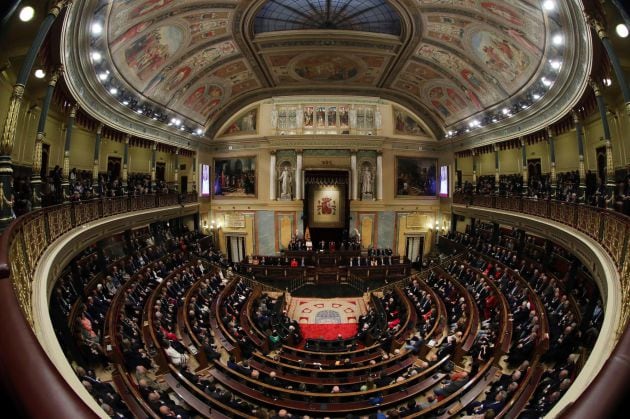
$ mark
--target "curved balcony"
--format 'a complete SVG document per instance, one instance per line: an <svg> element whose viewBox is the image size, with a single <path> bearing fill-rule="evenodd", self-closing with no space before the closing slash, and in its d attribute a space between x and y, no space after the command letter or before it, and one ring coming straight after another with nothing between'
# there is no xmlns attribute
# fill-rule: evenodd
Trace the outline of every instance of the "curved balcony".
<svg viewBox="0 0 630 419"><path fill-rule="evenodd" d="M627 328L630 314L630 217L610 210L552 200L533 199L515 196L509 197L486 195L465 195L456 193L453 198L452 213L516 226L562 244L580 259L585 266L593 273L605 303L605 322L593 352L584 369L586 373L555 408L549 413L549 417L607 417L626 395L630 379L630 333Z"/></svg>
<svg viewBox="0 0 630 419"><path fill-rule="evenodd" d="M84 418L97 417L100 410L90 397L81 397L77 383L70 383L59 364L60 359L68 365L58 344L56 349L42 343L56 339L48 313L48 299L54 281L47 281L50 275L87 245L129 227L129 223L144 223L198 213L197 194L157 194L152 195L112 197L48 207L25 215L15 220L4 232L0 241L0 304L2 311L0 326L9 339L4 339L0 359L0 372L4 378L5 387L21 412L30 417L80 417Z"/></svg>

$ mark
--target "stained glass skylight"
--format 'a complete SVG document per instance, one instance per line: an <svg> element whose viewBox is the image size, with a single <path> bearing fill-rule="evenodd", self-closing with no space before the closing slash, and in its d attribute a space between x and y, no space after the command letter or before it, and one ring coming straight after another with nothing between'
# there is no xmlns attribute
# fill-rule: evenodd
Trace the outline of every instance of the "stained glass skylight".
<svg viewBox="0 0 630 419"><path fill-rule="evenodd" d="M259 11L256 17L254 27L255 33L297 30L320 29L359 31L400 35L401 28L399 15L386 0L269 0Z"/></svg>

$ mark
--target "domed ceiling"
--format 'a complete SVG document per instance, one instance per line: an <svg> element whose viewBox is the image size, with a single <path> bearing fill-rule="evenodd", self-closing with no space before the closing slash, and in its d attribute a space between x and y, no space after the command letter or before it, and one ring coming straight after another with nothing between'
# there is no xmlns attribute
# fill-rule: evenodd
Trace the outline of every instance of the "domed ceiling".
<svg viewBox="0 0 630 419"><path fill-rule="evenodd" d="M549 74L549 62L557 56L562 59L564 42L553 44L550 39L562 30L566 17L543 10L538 0L491 1L469 0L236 0L210 1L187 0L88 0L74 13L80 24L67 39L82 46L82 66L92 65L92 86L95 79L119 102L129 107L142 106L142 114L164 122L182 120L190 131L206 132L211 138L223 122L248 103L275 95L308 94L354 94L376 96L395 101L415 110L440 139L450 130L489 110L502 108L505 103L545 95L534 93L540 87L541 75ZM559 72L560 64L551 64Z"/></svg>

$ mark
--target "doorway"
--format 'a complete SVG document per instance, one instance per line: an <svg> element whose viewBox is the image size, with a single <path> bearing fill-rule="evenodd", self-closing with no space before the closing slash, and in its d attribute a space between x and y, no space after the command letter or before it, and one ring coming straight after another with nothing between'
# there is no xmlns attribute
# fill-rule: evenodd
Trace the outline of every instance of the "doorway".
<svg viewBox="0 0 630 419"><path fill-rule="evenodd" d="M165 180L166 163L162 162L158 162L157 164L156 162L156 180L159 181L164 182Z"/></svg>
<svg viewBox="0 0 630 419"><path fill-rule="evenodd" d="M228 259L233 263L237 263L241 262L244 258L245 254L245 236L227 235L226 238Z"/></svg>
<svg viewBox="0 0 630 419"><path fill-rule="evenodd" d="M188 183L187 176L181 176L180 181L180 193L185 194L187 193L187 187Z"/></svg>
<svg viewBox="0 0 630 419"><path fill-rule="evenodd" d="M109 156L107 162L107 172L109 176L110 180L112 180L120 178L122 162L122 158Z"/></svg>
<svg viewBox="0 0 630 419"><path fill-rule="evenodd" d="M422 259L424 244L424 236L414 235L416 236L407 236L406 239L405 255L412 263L416 269L420 268L422 264Z"/></svg>
<svg viewBox="0 0 630 419"><path fill-rule="evenodd" d="M598 182L602 182L605 180L607 167L606 147L604 146L596 148L597 166Z"/></svg>
<svg viewBox="0 0 630 419"><path fill-rule="evenodd" d="M43 143L42 146L42 151L41 166L40 177L45 180L47 178L49 161L50 149L50 144Z"/></svg>

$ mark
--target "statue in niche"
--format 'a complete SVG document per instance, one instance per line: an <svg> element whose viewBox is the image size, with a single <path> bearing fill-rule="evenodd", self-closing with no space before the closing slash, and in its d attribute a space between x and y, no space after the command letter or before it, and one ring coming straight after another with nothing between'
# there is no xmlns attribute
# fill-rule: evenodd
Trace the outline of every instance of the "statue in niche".
<svg viewBox="0 0 630 419"><path fill-rule="evenodd" d="M363 169L361 175L361 200L373 200L373 175L371 170L371 166L367 163L363 164Z"/></svg>
<svg viewBox="0 0 630 419"><path fill-rule="evenodd" d="M283 166L283 167L279 177L280 184L281 188L280 189L281 193L280 200L292 200L291 185L292 178L290 166L287 164Z"/></svg>

